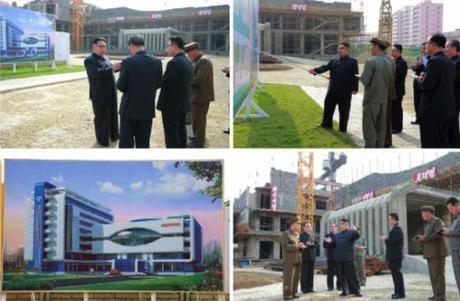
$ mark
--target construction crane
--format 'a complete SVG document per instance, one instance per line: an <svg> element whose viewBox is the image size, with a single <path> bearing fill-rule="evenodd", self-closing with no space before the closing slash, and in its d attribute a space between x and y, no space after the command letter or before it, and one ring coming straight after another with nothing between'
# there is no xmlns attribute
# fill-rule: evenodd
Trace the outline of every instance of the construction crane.
<svg viewBox="0 0 460 301"><path fill-rule="evenodd" d="M323 180L329 179L332 183L336 181L336 173L338 169L347 163L347 155L343 153L339 154L339 158L336 158L336 153L334 152L329 152L328 157L328 159L324 160L323 163L323 169L324 173L321 175L320 179Z"/></svg>
<svg viewBox="0 0 460 301"><path fill-rule="evenodd" d="M84 22L85 17L83 0L72 0L72 49L74 52L78 52L82 51L83 42Z"/></svg>
<svg viewBox="0 0 460 301"><path fill-rule="evenodd" d="M379 30L378 36L392 45L393 24L392 12L392 8L391 1L389 0L382 0L381 6L380 9Z"/></svg>
<svg viewBox="0 0 460 301"><path fill-rule="evenodd" d="M308 155L301 152L299 152L298 157L298 171L297 178L296 201L296 212L299 219L302 224L307 222L313 225L314 217L314 192L315 188L314 171L314 155L312 151Z"/></svg>

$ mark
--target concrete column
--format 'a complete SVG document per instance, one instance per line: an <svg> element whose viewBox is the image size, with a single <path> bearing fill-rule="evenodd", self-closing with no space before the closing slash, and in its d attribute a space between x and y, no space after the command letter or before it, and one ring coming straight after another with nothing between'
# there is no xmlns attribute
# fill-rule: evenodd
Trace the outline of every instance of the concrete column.
<svg viewBox="0 0 460 301"><path fill-rule="evenodd" d="M274 241L274 251L273 253L274 259L280 259L280 242L278 241Z"/></svg>
<svg viewBox="0 0 460 301"><path fill-rule="evenodd" d="M321 34L320 37L320 47L321 49L320 54L323 55L324 55L324 45L325 47L324 40L324 34Z"/></svg>
<svg viewBox="0 0 460 301"><path fill-rule="evenodd" d="M366 213L368 222L368 245L369 255L374 255L374 246L373 242L374 232L374 225L372 217L372 208L371 208L367 210L366 209Z"/></svg>
<svg viewBox="0 0 460 301"><path fill-rule="evenodd" d="M300 45L299 45L300 50L300 54L302 57L305 53L305 35L302 33L300 33Z"/></svg>
<svg viewBox="0 0 460 301"><path fill-rule="evenodd" d="M375 220L374 222L376 226L375 229L375 234L374 238L376 250L375 248L375 254L377 255L381 254L381 242L379 238L382 232L381 214L381 210L382 211L380 206L374 208L375 212Z"/></svg>

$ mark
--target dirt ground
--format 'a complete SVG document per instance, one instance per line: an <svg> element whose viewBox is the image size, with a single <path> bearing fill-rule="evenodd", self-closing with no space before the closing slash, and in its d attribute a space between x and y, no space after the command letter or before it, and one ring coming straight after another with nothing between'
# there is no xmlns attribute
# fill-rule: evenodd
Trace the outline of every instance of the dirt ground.
<svg viewBox="0 0 460 301"><path fill-rule="evenodd" d="M58 84L2 93L0 101L0 148L95 148L99 147L95 140L91 102L88 98L89 80L85 79ZM207 135L207 148L229 148L229 136L223 133L229 126L229 80L221 71L224 66L228 66L229 62L228 57L222 57L210 56L214 66L214 80L216 96L216 101L212 103L208 114ZM157 115L152 129L151 148L165 148L161 118L161 112L157 111ZM71 64L83 64L83 59L77 57L72 60ZM169 59L165 57L163 60L164 70ZM191 127L187 126L188 135L191 136ZM117 147L117 143L112 143L111 148ZM118 96L119 104L121 99L120 91Z"/></svg>
<svg viewBox="0 0 460 301"><path fill-rule="evenodd" d="M235 301L257 301L261 300L268 301L282 300L282 280L280 272L258 271L243 271L239 270L234 272L234 286L235 290L233 296ZM302 295L299 301L314 300L360 300L364 301L383 300L391 300L391 294L393 294L393 284L391 276L389 273L381 275L368 277L366 287L362 287L361 291L363 298L343 297L339 297L340 291L335 291L327 292L326 275L314 275L314 287L315 293L312 294ZM405 273L404 278L406 289L406 298L403 300L412 301L423 301L432 296L431 286L428 275L409 273ZM448 281L446 287L447 297L447 301L453 301L460 300L458 289L453 281ZM247 282L251 284L253 288L248 288L243 282ZM277 278L279 281L275 282Z"/></svg>
<svg viewBox="0 0 460 301"><path fill-rule="evenodd" d="M328 80L322 77L310 75L307 71L291 65L297 65L303 68L309 69L320 66L328 62L292 57L280 57L285 60L284 65L288 65L293 68L285 68L288 70L277 70L268 66L264 66L259 74L259 80L263 83L275 83L292 84L315 87L327 87L329 82ZM415 112L413 102L413 78L410 76L414 73L409 68L406 80L406 95L403 101L403 110L407 112L410 116L415 116ZM359 64L359 71L361 74L364 69L364 63ZM360 82L359 92L363 94L364 88L363 86ZM328 76L328 71L324 75Z"/></svg>

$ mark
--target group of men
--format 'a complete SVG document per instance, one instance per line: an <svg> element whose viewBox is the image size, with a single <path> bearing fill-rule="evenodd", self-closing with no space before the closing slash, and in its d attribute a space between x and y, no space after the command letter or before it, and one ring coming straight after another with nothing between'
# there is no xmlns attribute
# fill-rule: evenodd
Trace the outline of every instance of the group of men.
<svg viewBox="0 0 460 301"><path fill-rule="evenodd" d="M197 41L184 46L184 40L180 37L170 37L167 47L167 54L173 58L168 62L164 74L161 60L151 55L146 51L144 39L139 36L133 36L129 39L128 46L131 56L118 63L112 64L106 55L107 43L104 38L94 38L92 45L92 53L84 62L89 81L90 89L89 96L91 100L94 114L94 123L97 143L104 147L108 147L110 142L119 141L119 148L149 148L150 144L153 120L157 109L161 112L166 148L204 148L206 141L206 121L210 102L214 101L213 67L211 61L204 56ZM119 109L120 121L120 128L118 128L117 101L117 89L123 93ZM187 114L191 121L193 132L193 137L187 137L186 124ZM157 89L161 89L156 107L155 105ZM116 82L114 72L121 72Z"/></svg>
<svg viewBox="0 0 460 301"><path fill-rule="evenodd" d="M330 71L330 81L325 100L323 118L321 126L328 129L332 129L335 106L339 107L339 131L347 132L352 96L358 93L359 80L364 86L364 91L362 125L362 130L366 148L388 148L392 146L392 135L401 133L403 129L403 113L402 102L406 93L405 84L409 66L402 56L403 48L402 44L394 44L391 53L392 59L386 55L386 50L390 47L389 43L379 38L371 39L371 57L366 61L362 75L359 75L358 61L350 56L350 45L345 42L338 45L338 57L331 60L328 64L309 70L314 75ZM441 34L434 34L424 44L424 55L412 68L415 73L414 78L414 103L416 115L416 120L411 124L418 124L420 128L421 144L423 148L460 148L460 140L459 118L460 108L460 42L456 40L449 41Z"/></svg>
<svg viewBox="0 0 460 301"><path fill-rule="evenodd" d="M365 263L367 244L358 226L350 226L349 219L341 219L338 232L335 224L329 224L329 232L324 237L323 246L326 250L327 258L327 283L328 291L334 291L334 276L337 276L336 283L336 289L340 291L342 297L350 295L362 298L361 287L366 286L366 274ZM424 258L427 260L433 295L427 300L446 301L445 280L445 258L448 254L445 237L448 237L456 281L460 294L460 201L454 197L447 200L446 205L454 220L450 228L444 227L443 221L434 215L435 209L431 206L422 206L421 213L424 223L423 234L416 236L415 241L422 246ZM316 250L319 246L310 223L304 223L304 230L301 234L299 218L292 218L289 222L289 229L282 232L280 240L283 250L283 300L292 300L301 297L298 292L299 280L302 293L306 294L313 293ZM388 235L382 235L380 238L386 247L386 255L394 285L394 292L390 299L404 299L406 295L403 275L401 271L404 251L404 234L399 222L399 217L397 213L389 213L388 220L390 228Z"/></svg>

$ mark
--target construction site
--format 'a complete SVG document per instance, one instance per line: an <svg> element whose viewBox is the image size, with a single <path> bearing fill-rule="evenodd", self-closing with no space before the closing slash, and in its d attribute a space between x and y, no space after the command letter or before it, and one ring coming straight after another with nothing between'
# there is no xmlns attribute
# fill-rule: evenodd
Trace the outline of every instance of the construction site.
<svg viewBox="0 0 460 301"><path fill-rule="evenodd" d="M153 2L151 11L142 11L123 7L104 9L92 4L87 3L83 0L34 0L22 6L23 8L50 14L56 17L56 31L70 32L72 51L76 53L91 51L91 42L96 37L103 37L107 39L107 46L110 54L127 54L127 38L133 35L143 36L146 41L146 47L157 55L164 55L169 37L176 35L183 37L185 41L195 41L199 42L203 50L215 54L229 55L229 6L190 7L156 11Z"/></svg>
<svg viewBox="0 0 460 301"><path fill-rule="evenodd" d="M335 55L337 46L341 41L348 41L354 37L362 35L364 27L362 12L352 11L351 3L343 2L301 1L295 1L259 0L260 43L262 51L275 55L284 55L306 57L321 57Z"/></svg>
<svg viewBox="0 0 460 301"><path fill-rule="evenodd" d="M460 197L460 153L448 153L408 169L390 173L371 173L346 185L336 182L336 172L354 168L347 160L347 154L329 153L328 158L323 161L323 173L319 176L315 176L312 168L319 158L314 157L315 153L298 153L298 173L287 172L271 167L269 183L262 187L247 187L235 201L234 210L234 255L236 300L256 300L263 297L267 300L276 300L277 293L281 296L281 286L282 248L279 241L281 232L288 229L288 219L297 215L303 223L310 222L319 242L323 240L330 224L338 224L343 217L349 219L352 225L360 226L362 235L367 242L366 269L367 276L376 276L376 280L371 280L391 287L391 279L385 257L385 247L379 236L390 231L387 219L389 213L396 212L400 215L400 224L404 233L404 251L403 272L410 274L410 281L429 281L427 265L421 254L421 247L412 239L423 231L423 222L420 216L420 206L430 205L436 208L436 215L442 219L446 225L450 225L454 220L445 207L445 201L451 196ZM321 246L317 251L315 286L326 288L326 252ZM446 263L446 282L453 287L451 296L456 296L456 292L451 260L448 256ZM380 300L381 291L369 291L367 298ZM325 292L318 297L329 300L331 293ZM410 300L422 300L418 297ZM279 292L272 292L279 287ZM370 288L369 284L363 294Z"/></svg>

